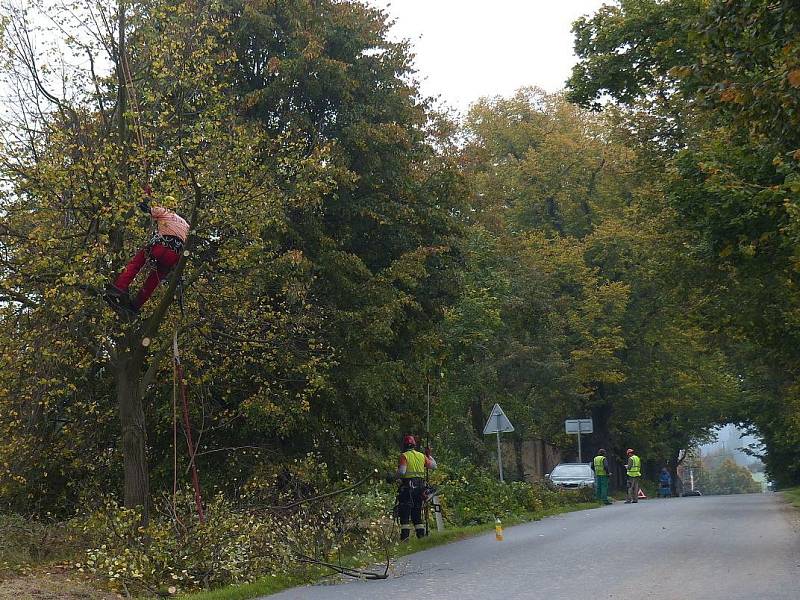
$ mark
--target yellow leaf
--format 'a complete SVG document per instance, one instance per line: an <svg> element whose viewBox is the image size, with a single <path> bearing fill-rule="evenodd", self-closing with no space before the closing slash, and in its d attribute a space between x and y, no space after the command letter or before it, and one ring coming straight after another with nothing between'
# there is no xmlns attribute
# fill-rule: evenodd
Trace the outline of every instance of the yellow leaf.
<svg viewBox="0 0 800 600"><path fill-rule="evenodd" d="M735 88L729 87L721 92L720 97L721 102L735 102L738 100L739 94Z"/></svg>
<svg viewBox="0 0 800 600"><path fill-rule="evenodd" d="M787 80L790 85L795 88L800 87L800 69L794 69L787 74Z"/></svg>

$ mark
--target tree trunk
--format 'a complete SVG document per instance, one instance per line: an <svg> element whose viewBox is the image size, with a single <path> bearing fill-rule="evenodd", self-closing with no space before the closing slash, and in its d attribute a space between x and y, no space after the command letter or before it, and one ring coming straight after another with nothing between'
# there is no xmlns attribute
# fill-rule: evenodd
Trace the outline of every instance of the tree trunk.
<svg viewBox="0 0 800 600"><path fill-rule="evenodd" d="M605 448L610 470L609 479L610 490L619 489L624 489L626 484L625 471L619 464L611 447L610 423L612 414L612 406L607 400L605 387L602 382L597 384L592 397L591 415L593 422L593 434L588 438L587 457L591 460L595 454L589 457L589 453L594 453Z"/></svg>
<svg viewBox="0 0 800 600"><path fill-rule="evenodd" d="M668 465L671 477L671 492L672 496L677 497L683 493L683 483L678 474L678 467L682 461L680 457L680 450L675 450L670 459Z"/></svg>
<svg viewBox="0 0 800 600"><path fill-rule="evenodd" d="M524 443L522 432L518 432L513 437L513 442L517 475L517 479L520 481L525 481L525 466L523 457Z"/></svg>
<svg viewBox="0 0 800 600"><path fill-rule="evenodd" d="M545 474L548 474L550 471L546 454L547 450L545 441L541 438L538 442L539 446L540 468L541 478L543 479Z"/></svg>
<svg viewBox="0 0 800 600"><path fill-rule="evenodd" d="M487 463L487 457L488 455L485 444L483 442L483 430L485 422L485 415L483 409L481 398L474 398L470 403L469 410L470 414L470 418L474 433L475 447L476 457L475 455L476 464L484 467Z"/></svg>
<svg viewBox="0 0 800 600"><path fill-rule="evenodd" d="M140 387L141 369L141 361L129 351L121 351L117 367L117 398L119 409L124 471L124 503L127 508L142 507L143 523L147 523L149 515L149 482L146 449L146 424Z"/></svg>

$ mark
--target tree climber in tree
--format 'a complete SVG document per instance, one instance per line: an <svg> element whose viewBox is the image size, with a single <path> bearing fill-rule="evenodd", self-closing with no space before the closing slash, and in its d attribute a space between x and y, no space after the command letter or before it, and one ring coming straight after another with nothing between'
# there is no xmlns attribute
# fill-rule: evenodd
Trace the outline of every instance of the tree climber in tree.
<svg viewBox="0 0 800 600"><path fill-rule="evenodd" d="M189 225L184 219L173 211L159 206L150 206L148 193L144 200L139 203L139 208L150 216L156 225L156 231L145 246L134 256L113 284L108 284L104 298L115 310L135 317L163 279L167 277L179 260L189 232ZM130 285L148 259L153 268L135 299L131 300L128 291ZM175 199L165 195L164 200L169 205L175 205Z"/></svg>

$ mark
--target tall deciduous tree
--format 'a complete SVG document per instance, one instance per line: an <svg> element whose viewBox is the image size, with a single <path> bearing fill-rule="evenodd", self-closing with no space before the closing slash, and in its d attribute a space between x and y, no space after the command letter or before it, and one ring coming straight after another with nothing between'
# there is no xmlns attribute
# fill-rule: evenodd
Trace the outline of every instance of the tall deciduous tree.
<svg viewBox="0 0 800 600"><path fill-rule="evenodd" d="M122 453L125 505L147 507L149 493L147 448L161 445L147 435L148 425L167 398L152 395L159 371L171 350L170 328L180 337L189 328L210 332L208 314L235 312L224 304L260 264L287 252L275 242L291 211L314 211L323 195L336 184L322 145L311 154L287 131L278 136L240 118L232 91L224 76L233 56L224 43L228 19L216 5L197 7L184 3L119 4L112 7L85 6L87 22L99 25L70 39L76 53L104 50L114 69L108 77L91 70L70 70L63 76L61 97L47 87L52 78L31 44L26 13L15 14L11 66L18 78L17 94L32 94L40 110L7 127L1 167L10 186L4 198L2 288L9 301L3 306L4 359L11 368L3 369L4 430L15 442L3 447L10 477L4 483L38 497L67 495L87 474L95 483ZM151 178L159 204L167 193L179 198L179 209L192 223L188 257L182 257L165 292L148 305L140 321L127 324L105 309L100 298L105 283L147 237L135 210L142 184ZM184 274L189 317L182 323L172 298L180 275ZM304 377L287 394L304 395L320 364L305 356ZM119 415L119 429L108 420L115 405ZM114 430L121 431L121 444L113 442ZM293 307L281 313L308 313ZM151 397L157 405L144 408Z"/></svg>

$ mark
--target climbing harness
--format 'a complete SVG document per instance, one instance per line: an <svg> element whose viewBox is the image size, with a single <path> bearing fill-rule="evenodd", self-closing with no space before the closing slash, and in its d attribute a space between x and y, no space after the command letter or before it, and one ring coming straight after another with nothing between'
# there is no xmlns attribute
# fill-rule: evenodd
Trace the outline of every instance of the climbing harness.
<svg viewBox="0 0 800 600"><path fill-rule="evenodd" d="M180 255L183 251L185 244L179 237L170 235L162 235L161 233L155 232L151 236L147 244L147 249L149 253L154 245L160 245L168 248Z"/></svg>

